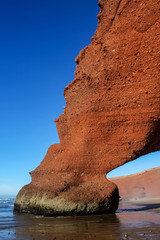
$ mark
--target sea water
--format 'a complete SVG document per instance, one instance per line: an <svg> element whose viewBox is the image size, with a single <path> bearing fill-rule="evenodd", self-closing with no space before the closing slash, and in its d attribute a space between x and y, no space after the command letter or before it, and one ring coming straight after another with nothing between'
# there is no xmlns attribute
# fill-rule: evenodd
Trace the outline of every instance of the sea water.
<svg viewBox="0 0 160 240"><path fill-rule="evenodd" d="M0 240L2 239L6 239L5 236L9 233L9 229L10 229L14 228L15 224L14 218L13 215L13 208L15 199L14 197L10 197L4 196L5 197L0 196Z"/></svg>
<svg viewBox="0 0 160 240"><path fill-rule="evenodd" d="M160 204L136 205L124 203L116 213L117 214L109 214L86 216L64 217L50 217L37 216L22 214L13 214L13 207L15 199L12 197L0 197L0 240L63 240L81 240L96 239L100 240L137 239L145 239L156 240L160 239Z"/></svg>

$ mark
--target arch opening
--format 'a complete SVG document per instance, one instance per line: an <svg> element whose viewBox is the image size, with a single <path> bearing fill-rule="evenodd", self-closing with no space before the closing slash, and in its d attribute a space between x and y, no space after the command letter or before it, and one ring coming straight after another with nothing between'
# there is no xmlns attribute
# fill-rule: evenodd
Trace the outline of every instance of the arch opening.
<svg viewBox="0 0 160 240"><path fill-rule="evenodd" d="M125 201L129 200L156 199L160 199L160 190L158 184L160 180L160 151L158 151L143 156L131 162L125 164L113 170L109 173L107 174L107 178L112 182L113 182L117 185L119 189L120 199Z"/></svg>
<svg viewBox="0 0 160 240"><path fill-rule="evenodd" d="M137 173L153 168L160 167L160 151L156 151L142 156L136 159L121 166L113 170L107 174L107 178L111 178L115 177L126 176Z"/></svg>

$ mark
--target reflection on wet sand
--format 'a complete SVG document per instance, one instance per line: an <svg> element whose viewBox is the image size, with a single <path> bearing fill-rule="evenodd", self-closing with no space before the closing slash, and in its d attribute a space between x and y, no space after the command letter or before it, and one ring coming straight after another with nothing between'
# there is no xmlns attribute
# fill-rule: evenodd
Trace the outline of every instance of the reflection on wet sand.
<svg viewBox="0 0 160 240"><path fill-rule="evenodd" d="M21 228L16 228L16 232L15 232L17 240L21 239L28 240L33 239L37 240L42 239L48 240L59 239L59 240L64 239L69 240L74 239L72 240L93 239L106 239L111 240L120 239L121 235L120 230L120 224L118 219L116 215L112 214L113 215L105 215L73 217L53 218L37 218L30 216L22 216L15 216L15 222L21 221Z"/></svg>

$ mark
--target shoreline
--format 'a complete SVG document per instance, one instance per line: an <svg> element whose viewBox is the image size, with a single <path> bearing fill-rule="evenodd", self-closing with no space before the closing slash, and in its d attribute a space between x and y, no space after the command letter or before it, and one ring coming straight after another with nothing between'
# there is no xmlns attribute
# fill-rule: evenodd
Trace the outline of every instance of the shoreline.
<svg viewBox="0 0 160 240"><path fill-rule="evenodd" d="M155 199L134 199L120 202L119 208L115 214L107 214L86 216L50 217L37 216L25 214L20 214L16 215L10 214L13 216L8 219L12 219L10 224L7 219L5 220L1 214L0 222L2 223L0 231L0 239L7 240L37 240L41 239L46 240L85 240L92 239L103 240L107 239L108 240L127 239L131 240L144 239L160 239L160 216L159 212L160 206L160 199L159 198ZM124 238L126 234L129 238ZM5 229L2 228L4 225Z"/></svg>
<svg viewBox="0 0 160 240"><path fill-rule="evenodd" d="M124 200L120 201L118 210L124 210L127 206L127 210L129 208L130 210L137 211L152 210L156 211L160 211L160 198L144 198L142 199L136 199Z"/></svg>

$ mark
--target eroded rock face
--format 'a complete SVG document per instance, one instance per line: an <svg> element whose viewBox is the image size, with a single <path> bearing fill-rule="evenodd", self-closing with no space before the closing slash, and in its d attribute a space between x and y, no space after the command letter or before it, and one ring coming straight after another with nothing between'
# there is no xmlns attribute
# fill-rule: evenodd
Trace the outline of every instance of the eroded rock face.
<svg viewBox="0 0 160 240"><path fill-rule="evenodd" d="M64 93L67 104L63 114L55 120L60 140L60 144L52 145L40 165L31 173L32 181L29 185L23 187L17 196L15 204L15 211L23 212L31 212L37 214L55 215L78 214L86 214L104 212L114 212L118 206L118 190L115 184L106 179L106 174L113 169L144 154L160 149L160 118L160 29L160 0L100 0L99 3L101 10L98 16L99 21L97 30L91 44L80 52L79 56L76 58L77 66L75 74L75 79L65 88Z"/></svg>
<svg viewBox="0 0 160 240"><path fill-rule="evenodd" d="M120 196L122 200L128 200L147 199L160 198L160 190L159 186L160 178L160 167L155 168L151 169L145 171L127 176L118 177L110 178L109 180L115 183L118 187Z"/></svg>

